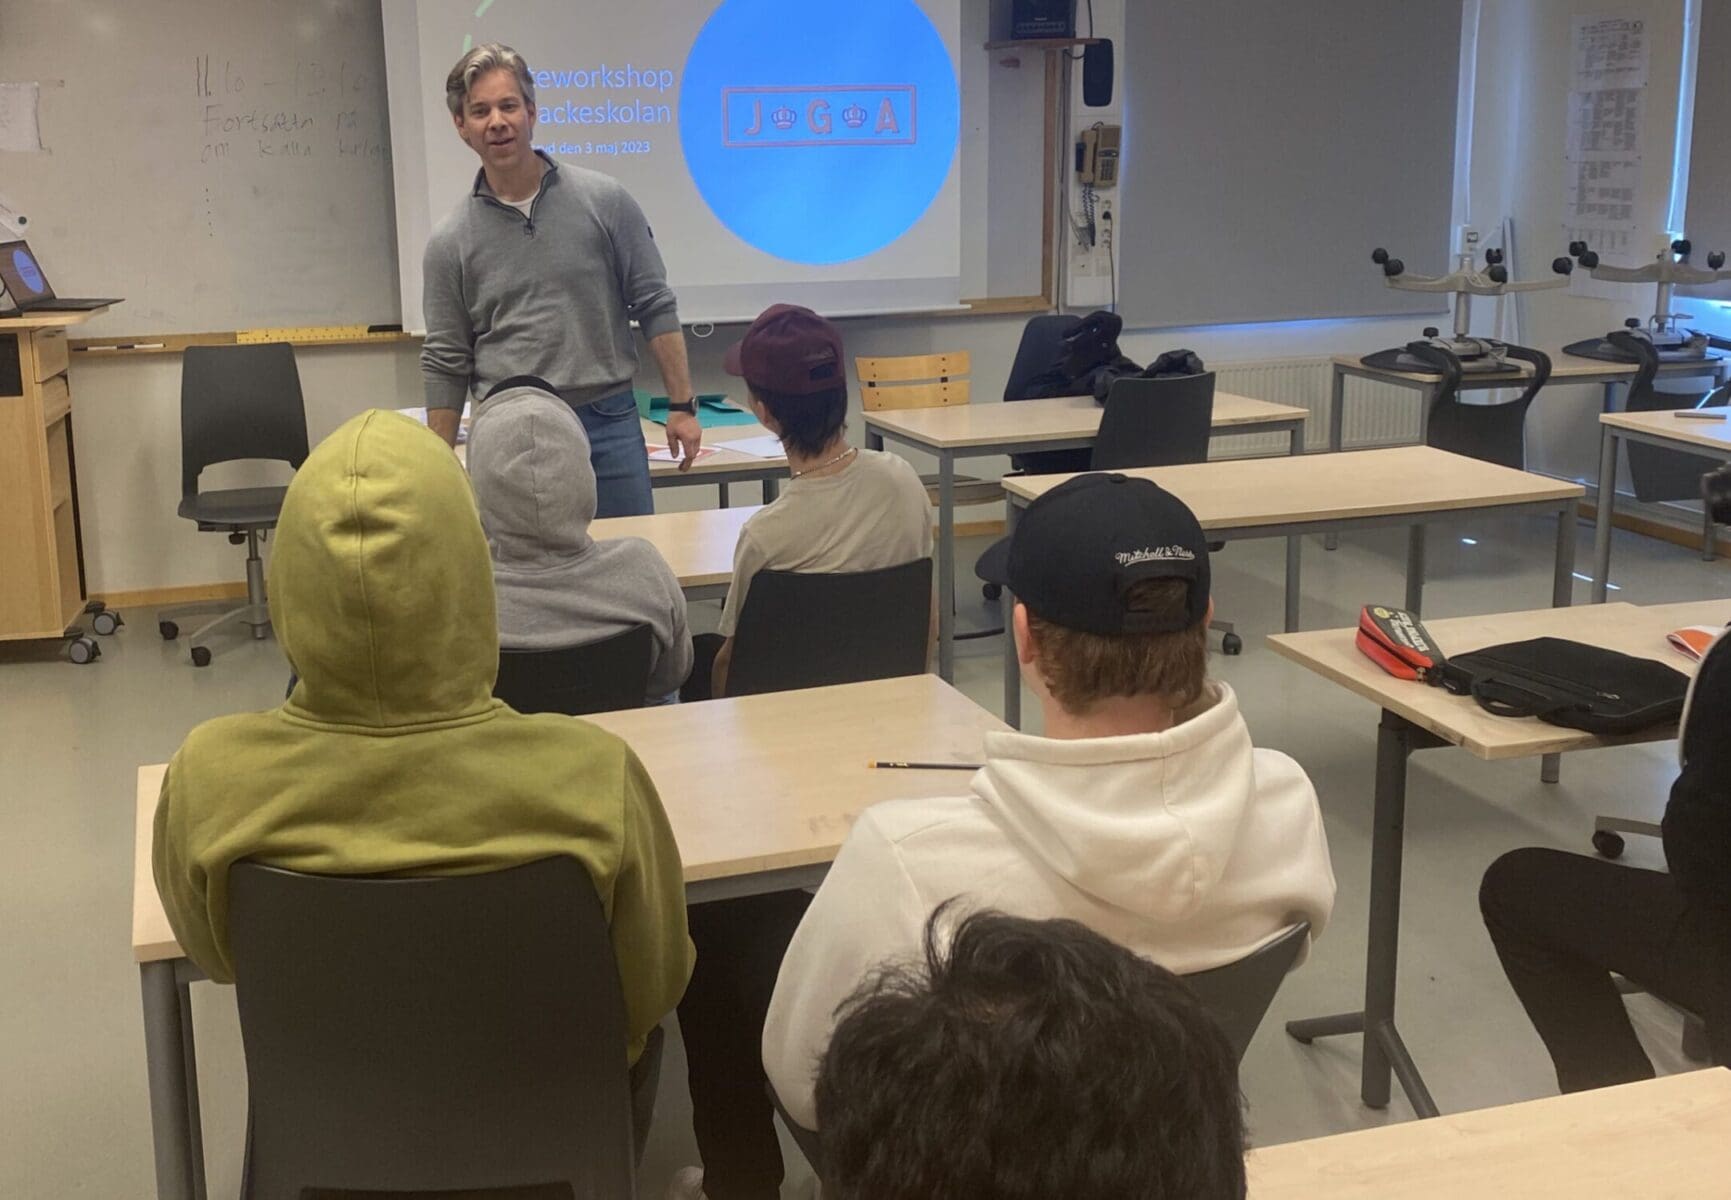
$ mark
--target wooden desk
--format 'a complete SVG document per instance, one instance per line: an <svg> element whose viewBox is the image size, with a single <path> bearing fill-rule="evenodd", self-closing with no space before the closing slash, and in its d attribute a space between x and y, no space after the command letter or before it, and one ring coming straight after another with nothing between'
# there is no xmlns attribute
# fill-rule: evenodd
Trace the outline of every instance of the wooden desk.
<svg viewBox="0 0 1731 1200"><path fill-rule="evenodd" d="M719 490L720 507L727 508L730 503L729 486L734 483L761 482L763 502L767 505L777 497L780 480L788 475L786 455L765 458L727 449L726 444L731 441L769 436L767 429L754 423L749 425L722 426L704 429L703 445L714 448L714 452L704 456L687 471L680 471L677 461L649 460L649 471L652 488L716 484ZM643 418L641 425L646 445L665 445L665 428ZM466 443L456 446L457 457L466 466Z"/></svg>
<svg viewBox="0 0 1731 1200"><path fill-rule="evenodd" d="M85 609L86 589L78 503L66 330L104 312L106 308L89 312L56 312L0 319L0 565L0 640L59 639Z"/></svg>
<svg viewBox="0 0 1731 1200"><path fill-rule="evenodd" d="M670 565L686 597L691 600L718 599L726 595L731 580L734 554L741 528L760 506L661 513L643 516L598 519L590 525L590 535L598 540L632 536L647 539Z"/></svg>
<svg viewBox="0 0 1731 1200"><path fill-rule="evenodd" d="M883 800L944 794L965 786L965 777L953 771L890 771L866 769L869 759L979 762L985 732L1006 728L995 717L932 675L603 714L585 718L630 742L655 782L679 845L690 904L819 883L860 811ZM189 986L203 976L181 953L155 890L152 868L153 818L165 765L139 767L135 803L135 870L132 925L133 956L140 966L158 1197L180 1199L203 1195L203 1165Z"/></svg>
<svg viewBox="0 0 1731 1200"><path fill-rule="evenodd" d="M1483 711L1473 699L1386 674L1355 648L1355 628L1269 636L1269 644L1279 653L1381 707L1377 747L1364 1009L1339 1015L1288 1022L1287 1031L1302 1042L1339 1034L1363 1034L1361 1096L1366 1104L1380 1109L1389 1102L1391 1069L1419 1116L1434 1116L1438 1111L1394 1023L1407 760L1414 751L1452 745L1489 761L1667 739L1676 735L1673 726L1621 738L1603 737L1527 719L1500 718ZM1690 674L1696 665L1667 645L1665 634L1681 626L1731 620L1731 600L1641 607L1620 603L1450 619L1427 623L1439 644L1451 655L1504 642L1543 636L1566 638L1661 661Z"/></svg>
<svg viewBox="0 0 1731 1200"><path fill-rule="evenodd" d="M1426 525L1473 512L1501 514L1538 511L1557 514L1558 526L1552 604L1568 606L1572 597L1576 518L1582 487L1422 446L1411 446L1325 455L1235 460L1126 471L1129 476L1151 479L1187 503L1213 541L1279 536L1286 537L1285 628L1290 633L1299 627L1301 534L1401 525L1409 527L1405 608L1418 613L1422 606ZM1074 475L1008 477L1004 481L1012 529L1029 503ZM1006 639L1004 661L1005 719L1019 726L1020 678L1013 648ZM1006 617L1012 600L1006 592L1004 601Z"/></svg>
<svg viewBox="0 0 1731 1200"><path fill-rule="evenodd" d="M1253 1150L1247 1157L1250 1200L1474 1200L1501 1195L1519 1198L1567 1197L1571 1200L1698 1200L1722 1186L1731 1168L1731 1070L1711 1068L1654 1080Z"/></svg>
<svg viewBox="0 0 1731 1200"><path fill-rule="evenodd" d="M1097 435L1103 409L1090 395L1003 403L984 403L935 408L864 413L867 446L881 450L888 439L934 454L939 460L939 524L937 547L939 675L947 680L953 678L954 636L954 463L961 458L1091 447ZM1302 454L1306 409L1217 392L1214 397L1212 432L1220 435L1283 431L1290 433L1290 454Z"/></svg>
<svg viewBox="0 0 1731 1200"><path fill-rule="evenodd" d="M1346 377L1357 377L1421 392L1420 443L1425 440L1430 408L1440 384L1439 376L1366 367L1357 355L1336 355L1331 358L1332 374L1329 408L1329 450L1341 450L1344 415L1344 388ZM1631 381L1637 370L1636 365L1575 357L1558 348L1545 350L1552 362L1551 382L1567 384L1602 384L1604 409L1608 412L1614 401L1617 387ZM1731 367L1731 359L1711 354L1706 360L1695 362L1677 361L1661 362L1659 377L1692 377L1709 376L1717 383L1724 382ZM1519 369L1492 373L1463 373L1460 392L1524 386L1532 374L1524 364Z"/></svg>
<svg viewBox="0 0 1731 1200"><path fill-rule="evenodd" d="M1719 420L1680 419L1668 411L1632 413L1603 413L1600 417L1602 440L1595 528L1592 600L1596 603L1605 601L1607 593L1619 442L1629 441L1700 454L1731 462L1731 408L1700 410L1719 414ZM1715 525L1710 514L1704 514L1703 558L1710 561L1715 557Z"/></svg>

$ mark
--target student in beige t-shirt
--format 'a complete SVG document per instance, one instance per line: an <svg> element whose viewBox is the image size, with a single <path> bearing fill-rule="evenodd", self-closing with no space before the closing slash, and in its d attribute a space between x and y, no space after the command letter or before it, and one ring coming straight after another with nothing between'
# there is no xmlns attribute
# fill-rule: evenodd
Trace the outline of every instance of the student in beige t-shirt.
<svg viewBox="0 0 1731 1200"><path fill-rule="evenodd" d="M715 651L709 696L723 696L738 622L755 573L765 570L831 573L877 570L932 555L930 503L917 474L906 461L890 453L852 448L845 439L847 393L841 336L832 323L805 308L779 304L765 311L726 357L726 370L746 379L754 415L785 444L792 478L778 499L751 518L743 528L736 548L732 580L718 629L723 642ZM701 673L705 656L701 648L686 699L704 698Z"/></svg>
<svg viewBox="0 0 1731 1200"><path fill-rule="evenodd" d="M727 370L747 381L754 414L786 447L792 478L779 499L751 518L741 532L720 634L693 639L698 661L684 694L689 699L704 680L703 646L714 647L714 695L723 694L734 633L755 573L770 568L814 573L875 570L931 555L931 515L926 494L914 470L899 457L851 448L845 439L846 379L841 336L832 324L807 309L778 304L761 315L726 359ZM764 1020L784 952L812 897L804 891L792 890L691 905L687 916L698 959L679 1010L700 1166L682 1169L666 1194L673 1200L775 1200L784 1172L760 1053Z"/></svg>

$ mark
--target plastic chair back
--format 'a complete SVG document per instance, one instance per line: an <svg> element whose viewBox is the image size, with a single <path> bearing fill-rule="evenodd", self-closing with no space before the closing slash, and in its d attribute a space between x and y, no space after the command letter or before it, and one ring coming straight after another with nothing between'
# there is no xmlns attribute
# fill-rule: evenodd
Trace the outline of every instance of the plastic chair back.
<svg viewBox="0 0 1731 1200"><path fill-rule="evenodd" d="M1081 322L1081 316L1052 314L1031 317L1024 328L1004 393L1005 401L1028 399L1027 389L1030 381L1053 365L1064 351L1063 337Z"/></svg>
<svg viewBox="0 0 1731 1200"><path fill-rule="evenodd" d="M520 713L560 713L572 716L643 707L652 666L653 638L651 627L642 623L604 640L546 651L502 650L493 694Z"/></svg>
<svg viewBox="0 0 1731 1200"><path fill-rule="evenodd" d="M627 1021L609 928L591 878L577 859L558 856L491 873L434 878L320 877L244 862L230 869L231 935L249 1090L248 1142L242 1194L248 1200L299 1200L304 1189L411 1192L564 1184L578 1200L608 1200L634 1194L633 1140L626 1057Z"/></svg>
<svg viewBox="0 0 1731 1200"><path fill-rule="evenodd" d="M1269 943L1236 962L1183 977L1226 1034L1238 1060L1242 1058L1286 975L1296 961L1308 938L1310 927L1307 921L1300 921Z"/></svg>
<svg viewBox="0 0 1731 1200"><path fill-rule="evenodd" d="M1630 478L1636 498L1644 503L1701 499L1702 477L1720 464L1721 460L1632 441L1625 442ZM1699 394L1659 392L1654 385L1661 359L1650 341L1618 330L1606 338L1614 347L1636 358L1638 371L1627 387L1625 412L1675 411L1714 402L1715 393L1704 398Z"/></svg>
<svg viewBox="0 0 1731 1200"><path fill-rule="evenodd" d="M1148 378L1121 378L1112 382L1090 461L1090 470L1109 470L1174 465L1206 461L1211 430L1216 374L1205 372L1197 375Z"/></svg>
<svg viewBox="0 0 1731 1200"><path fill-rule="evenodd" d="M926 671L932 594L932 559L923 557L891 568L855 573L805 573L762 571L754 575L739 619L726 689L729 697L921 674Z"/></svg>
<svg viewBox="0 0 1731 1200"><path fill-rule="evenodd" d="M205 466L244 459L282 460L298 469L309 453L303 398L292 346L285 342L250 345L190 346L184 350L181 389L182 499L197 495L197 480Z"/></svg>

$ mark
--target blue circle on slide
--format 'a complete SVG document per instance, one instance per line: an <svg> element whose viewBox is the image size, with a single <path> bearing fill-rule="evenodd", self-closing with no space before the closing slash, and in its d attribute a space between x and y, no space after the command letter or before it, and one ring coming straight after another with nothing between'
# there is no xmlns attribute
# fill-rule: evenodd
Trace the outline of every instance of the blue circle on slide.
<svg viewBox="0 0 1731 1200"><path fill-rule="evenodd" d="M825 265L856 259L881 249L906 233L928 209L949 175L960 134L960 100L956 74L939 33L914 0L725 0L701 29L684 66L679 109L681 142L692 179L713 213L733 234L766 253L799 263Z"/></svg>
<svg viewBox="0 0 1731 1200"><path fill-rule="evenodd" d="M33 292L40 293L45 290L45 279L33 258L20 247L12 252L13 265L23 284Z"/></svg>

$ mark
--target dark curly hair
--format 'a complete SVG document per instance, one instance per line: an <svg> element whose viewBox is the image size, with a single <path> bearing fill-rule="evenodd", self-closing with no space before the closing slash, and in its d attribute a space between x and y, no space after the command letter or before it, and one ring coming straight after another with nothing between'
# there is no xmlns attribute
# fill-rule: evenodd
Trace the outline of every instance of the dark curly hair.
<svg viewBox="0 0 1731 1200"><path fill-rule="evenodd" d="M1071 920L1027 920L987 911L964 917L944 953L937 933L948 904L935 911L926 926L924 970L886 967L844 1003L816 1087L825 1200L1242 1200L1246 1192L1243 1111L1233 1050L1193 993L1174 975Z"/></svg>

